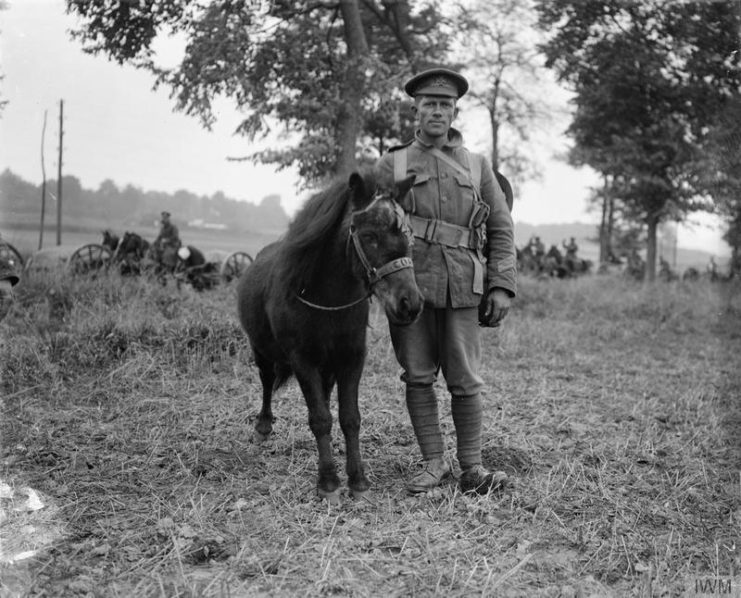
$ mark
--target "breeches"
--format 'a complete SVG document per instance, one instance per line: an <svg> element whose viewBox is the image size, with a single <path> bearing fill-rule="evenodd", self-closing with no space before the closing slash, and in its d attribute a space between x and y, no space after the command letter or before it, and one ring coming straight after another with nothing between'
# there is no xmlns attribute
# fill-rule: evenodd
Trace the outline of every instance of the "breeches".
<svg viewBox="0 0 741 598"><path fill-rule="evenodd" d="M390 333L397 359L404 371L401 378L407 385L420 387L432 385L441 369L449 391L455 396L470 395L480 392L484 382L479 374L481 354L480 339L480 330L478 324L478 308L434 308L426 306L421 315L414 323L407 326L390 325Z"/></svg>

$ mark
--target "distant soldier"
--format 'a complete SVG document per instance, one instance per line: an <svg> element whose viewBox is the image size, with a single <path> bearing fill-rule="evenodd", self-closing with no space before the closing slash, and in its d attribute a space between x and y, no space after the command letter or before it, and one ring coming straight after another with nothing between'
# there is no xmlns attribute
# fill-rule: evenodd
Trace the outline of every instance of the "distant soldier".
<svg viewBox="0 0 741 598"><path fill-rule="evenodd" d="M541 240L539 236L532 236L528 243L526 247L529 251L534 257L538 268L538 270L543 270L544 262L546 251L544 243Z"/></svg>
<svg viewBox="0 0 741 598"><path fill-rule="evenodd" d="M540 260L545 256L546 252L545 245L542 241L539 236L534 236L531 240L532 250L534 255Z"/></svg>
<svg viewBox="0 0 741 598"><path fill-rule="evenodd" d="M170 213L164 210L161 215L160 231L153 244L154 255L157 262L161 262L164 255L168 249L172 250L166 253L173 255L173 266L176 259L176 253L181 245L178 228L170 221Z"/></svg>
<svg viewBox="0 0 741 598"><path fill-rule="evenodd" d="M569 242L563 241L562 244L566 252L566 256L575 258L578 250L578 246L575 240L575 237L571 236Z"/></svg>
<svg viewBox="0 0 741 598"><path fill-rule="evenodd" d="M572 236L567 244L565 240L561 243L566 252L564 260L565 265L569 270L573 272L576 268L577 262L577 256L578 246L575 240L575 237Z"/></svg>
<svg viewBox="0 0 741 598"><path fill-rule="evenodd" d="M662 280L669 281L675 280L677 278L677 274L672 270L670 265L668 261L660 255L659 260L660 267L659 276Z"/></svg>
<svg viewBox="0 0 741 598"><path fill-rule="evenodd" d="M171 214L165 210L161 214L160 232L154 243L163 246L171 246L179 248L181 244L178 228L170 221Z"/></svg>
<svg viewBox="0 0 741 598"><path fill-rule="evenodd" d="M707 265L706 269L711 281L718 281L718 268L714 256L711 256Z"/></svg>

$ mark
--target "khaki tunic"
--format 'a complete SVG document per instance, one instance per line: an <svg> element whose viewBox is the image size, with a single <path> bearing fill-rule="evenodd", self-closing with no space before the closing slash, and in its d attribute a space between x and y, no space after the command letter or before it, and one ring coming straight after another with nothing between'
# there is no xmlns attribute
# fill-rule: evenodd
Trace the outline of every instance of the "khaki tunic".
<svg viewBox="0 0 741 598"><path fill-rule="evenodd" d="M488 162L483 156L469 152L463 146L462 136L456 129L450 129L448 142L441 148L442 152L469 171L468 160L478 160L480 164L480 199L489 206L489 215L486 221L486 242L480 251L466 247L453 247L431 242L415 237L413 252L414 267L418 286L429 306L441 308L448 306L455 308L479 306L484 291L497 287L504 289L514 296L516 292L516 267L513 222L503 193ZM412 142L390 152L379 159L376 169L382 180L389 181L394 179L394 151L407 151L407 173L416 175L415 183L404 207L409 212L423 218L440 220L463 227L470 227L472 217L476 209L476 196L470 177L461 173L451 165L433 155L416 135ZM486 280L480 280L482 273Z"/></svg>

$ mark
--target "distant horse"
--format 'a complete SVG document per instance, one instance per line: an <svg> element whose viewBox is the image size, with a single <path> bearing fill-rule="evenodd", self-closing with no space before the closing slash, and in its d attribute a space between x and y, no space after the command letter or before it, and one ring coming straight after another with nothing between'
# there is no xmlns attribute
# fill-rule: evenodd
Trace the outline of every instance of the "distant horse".
<svg viewBox="0 0 741 598"><path fill-rule="evenodd" d="M517 272L526 275L536 275L540 270L540 265L530 245L528 245L521 249L516 247Z"/></svg>
<svg viewBox="0 0 741 598"><path fill-rule="evenodd" d="M700 272L697 268L693 267L688 267L684 272L682 276L682 280L687 281L695 281L699 280L701 276Z"/></svg>
<svg viewBox="0 0 741 598"><path fill-rule="evenodd" d="M102 231L103 238L102 245L108 248L113 253L115 252L118 246L119 242L119 237L113 233L110 229L106 229Z"/></svg>
<svg viewBox="0 0 741 598"><path fill-rule="evenodd" d="M124 275L133 274L140 274L142 271L142 263L146 256L149 250L150 243L136 233L127 231L124 234L114 254L113 261L119 265L120 273Z"/></svg>
<svg viewBox="0 0 741 598"><path fill-rule="evenodd" d="M262 384L262 407L255 426L257 439L265 439L272 431L271 395L293 374L301 387L309 412L309 424L318 448L318 495L332 503L339 502L339 482L331 446L332 417L329 403L333 386L337 385L340 425L345 437L348 484L353 497L361 497L370 489L360 454L358 388L364 364L370 295L374 294L381 302L390 321L403 325L413 322L422 310L423 300L415 281L410 254L413 234L398 202L412 186L414 177L409 177L392 189L378 189L373 175L356 173L347 180L337 182L310 198L291 224L284 238L264 248L241 277L238 286L238 310L241 323L248 335Z"/></svg>
<svg viewBox="0 0 741 598"><path fill-rule="evenodd" d="M551 277L564 278L569 275L569 271L565 264L561 253L556 245L552 245L545 255L543 265L543 272Z"/></svg>

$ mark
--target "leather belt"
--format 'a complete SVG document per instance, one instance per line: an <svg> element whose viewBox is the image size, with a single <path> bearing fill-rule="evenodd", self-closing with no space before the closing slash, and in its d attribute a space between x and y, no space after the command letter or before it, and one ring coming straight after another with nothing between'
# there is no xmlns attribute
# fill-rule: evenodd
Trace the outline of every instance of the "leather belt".
<svg viewBox="0 0 741 598"><path fill-rule="evenodd" d="M474 241L472 230L467 227L452 224L441 220L424 218L411 214L409 217L414 236L431 243L435 243L451 247L463 247L476 250L477 248Z"/></svg>

